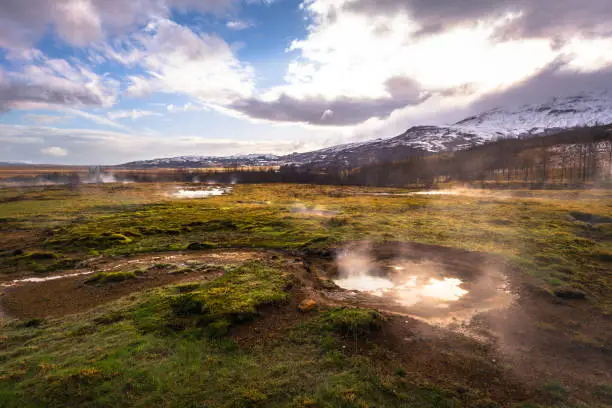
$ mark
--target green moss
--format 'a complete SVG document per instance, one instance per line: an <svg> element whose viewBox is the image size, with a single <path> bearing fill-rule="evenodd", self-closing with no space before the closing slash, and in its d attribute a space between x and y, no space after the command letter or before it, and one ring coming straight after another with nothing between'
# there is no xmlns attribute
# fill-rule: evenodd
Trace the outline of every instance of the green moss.
<svg viewBox="0 0 612 408"><path fill-rule="evenodd" d="M607 403L612 403L612 385L608 384L600 384L595 387L592 394L602 401L606 402Z"/></svg>
<svg viewBox="0 0 612 408"><path fill-rule="evenodd" d="M138 308L136 320L142 323L143 330L148 331L164 332L169 328L176 331L199 328L209 335L216 336L226 332L229 327L254 318L262 306L286 302L288 295L285 289L290 281L286 274L257 262L251 262L230 271L218 278L208 283L179 285L160 292Z"/></svg>
<svg viewBox="0 0 612 408"><path fill-rule="evenodd" d="M372 331L380 328L384 320L381 314L374 310L368 309L340 307L330 310L322 314L320 318L322 322L334 330L345 334L362 335L367 335Z"/></svg>
<svg viewBox="0 0 612 408"><path fill-rule="evenodd" d="M568 399L569 393L563 385L557 381L549 381L542 386L543 391L548 395L548 397L554 401L564 401Z"/></svg>

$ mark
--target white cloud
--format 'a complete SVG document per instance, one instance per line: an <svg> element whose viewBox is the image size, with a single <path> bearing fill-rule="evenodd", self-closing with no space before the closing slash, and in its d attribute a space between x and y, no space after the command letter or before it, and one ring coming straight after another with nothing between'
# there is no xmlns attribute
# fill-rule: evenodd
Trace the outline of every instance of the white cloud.
<svg viewBox="0 0 612 408"><path fill-rule="evenodd" d="M333 116L334 112L334 111L330 109L326 109L321 116L321 120L324 120L328 118L329 117Z"/></svg>
<svg viewBox="0 0 612 408"><path fill-rule="evenodd" d="M70 117L66 116L47 115L43 114L26 114L23 118L27 121L32 122L38 125L48 125L60 123L67 120Z"/></svg>
<svg viewBox="0 0 612 408"><path fill-rule="evenodd" d="M133 61L146 72L148 76L130 77L131 84L125 92L130 96L142 96L156 91L163 92L181 93L197 99L204 103L225 104L237 99L249 97L253 93L254 83L254 73L251 67L238 59L229 45L220 37L210 34L197 34L189 28L165 19L157 19L149 23L143 32L134 35L132 40L123 44L123 50L114 50L106 53L106 57L115 59L120 62Z"/></svg>
<svg viewBox="0 0 612 408"><path fill-rule="evenodd" d="M149 96L156 88L161 88L161 85L155 83L155 79L150 79L142 77L134 76L130 76L129 79L131 83L125 91L125 95L128 96L137 98Z"/></svg>
<svg viewBox="0 0 612 408"><path fill-rule="evenodd" d="M68 155L68 151L65 149L57 146L53 146L51 147L43 148L42 147L41 152L46 155L56 157L64 157Z"/></svg>
<svg viewBox="0 0 612 408"><path fill-rule="evenodd" d="M134 109L135 110L125 110L111 111L106 114L112 120L120 119L129 118L133 120L144 117L149 116L161 116L161 114L156 112L151 111Z"/></svg>
<svg viewBox="0 0 612 408"><path fill-rule="evenodd" d="M102 115L97 114L72 108L61 108L60 110L68 113L91 121L100 125L112 127L124 130L129 130L125 126L121 125L106 117Z"/></svg>
<svg viewBox="0 0 612 408"><path fill-rule="evenodd" d="M189 102L181 106L177 106L173 104L170 104L166 106L167 111L170 112L182 112L197 111L208 110L210 109L203 105L200 105L196 104Z"/></svg>
<svg viewBox="0 0 612 408"><path fill-rule="evenodd" d="M232 30L239 31L247 29L253 27L253 23L243 20L231 20L226 23L226 27Z"/></svg>

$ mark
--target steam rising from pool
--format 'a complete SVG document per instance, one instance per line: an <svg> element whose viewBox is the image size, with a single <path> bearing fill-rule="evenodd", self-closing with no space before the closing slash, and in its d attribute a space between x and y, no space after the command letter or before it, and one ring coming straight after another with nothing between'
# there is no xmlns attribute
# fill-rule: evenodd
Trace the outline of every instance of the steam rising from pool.
<svg viewBox="0 0 612 408"><path fill-rule="evenodd" d="M370 247L366 246L348 247L339 253L336 260L338 272L334 281L336 285L353 293L346 294L347 298L361 299L372 306L384 308L389 307L393 310L404 307L407 314L427 320L434 323L445 324L467 321L480 312L509 306L513 300L513 295L504 287L507 282L502 274L496 269L486 269L474 279L464 280L441 264L426 259L412 260L405 254L398 253L396 257L390 259L378 260L371 254ZM370 298L362 298L360 294L367 294ZM476 270L479 265L473 265Z"/></svg>
<svg viewBox="0 0 612 408"><path fill-rule="evenodd" d="M372 262L371 258L363 248L356 251L343 251L338 258L339 278L334 281L341 288L369 293L381 297L386 296L405 306L410 306L425 302L455 302L469 292L460 287L463 282L459 279L446 277L434 276L441 274L433 266L426 263L417 265L406 261L394 266L386 276L382 276L382 272L378 266Z"/></svg>

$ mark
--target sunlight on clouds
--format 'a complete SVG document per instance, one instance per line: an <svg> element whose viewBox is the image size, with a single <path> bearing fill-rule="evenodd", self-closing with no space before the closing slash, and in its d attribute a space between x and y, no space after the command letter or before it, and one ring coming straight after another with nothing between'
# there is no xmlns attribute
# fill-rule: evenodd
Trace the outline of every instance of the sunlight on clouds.
<svg viewBox="0 0 612 408"><path fill-rule="evenodd" d="M204 102L217 103L228 103L236 98L247 97L252 93L254 86L253 80L254 74L252 68L238 59L231 48L221 37L211 34L199 34L186 27L165 19L156 19L148 24L144 31L134 35L133 39L122 42L123 49L111 49L99 47L101 51L106 53L106 57L122 62L128 61L142 67L150 77L136 76L129 77L131 82L126 91L126 95L135 97L147 95L155 91L180 93L191 96Z"/></svg>
<svg viewBox="0 0 612 408"><path fill-rule="evenodd" d="M561 50L568 55L570 59L566 69L571 69L583 72L594 72L612 66L612 39L608 38L592 39L575 38Z"/></svg>
<svg viewBox="0 0 612 408"><path fill-rule="evenodd" d="M68 151L65 149L60 147L54 146L50 147L49 147L41 149L41 152L46 155L56 157L63 157L68 155Z"/></svg>
<svg viewBox="0 0 612 408"><path fill-rule="evenodd" d="M389 17L381 16L374 18L366 14L335 10L333 19L324 17L329 11L316 0L307 4L318 22L312 28L307 38L293 43L290 49L301 51L301 57L291 63L288 69L286 79L289 84L283 90L293 95L321 94L330 97L341 95L379 97L386 93L385 81L394 76L406 76L418 82L427 89L453 88L470 83L480 91L511 84L541 69L555 57L547 40L528 40L497 43L492 36L499 27L509 23L520 16L510 14L499 20L481 23L468 28L457 28L437 35L421 36L415 34L420 27L405 14L400 13Z"/></svg>

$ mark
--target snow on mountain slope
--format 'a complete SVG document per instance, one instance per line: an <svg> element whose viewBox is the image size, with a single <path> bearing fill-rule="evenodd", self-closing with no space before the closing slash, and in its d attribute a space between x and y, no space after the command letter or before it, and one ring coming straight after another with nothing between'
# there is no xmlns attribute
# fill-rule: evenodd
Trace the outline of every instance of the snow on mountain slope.
<svg viewBox="0 0 612 408"><path fill-rule="evenodd" d="M525 105L517 109L511 110L497 108L463 120L457 123L453 127L491 139L500 136L511 136L516 137L527 134L535 135L552 130L565 129L581 126L591 126L599 124L612 124L612 91L599 91L599 92L585 93L569 97L555 98L543 104Z"/></svg>
<svg viewBox="0 0 612 408"><path fill-rule="evenodd" d="M138 168L207 168L239 165L237 166L274 166L280 164L279 157L271 154L248 154L246 155L238 155L222 157L208 156L182 156L167 158L161 158L125 163L119 167Z"/></svg>

